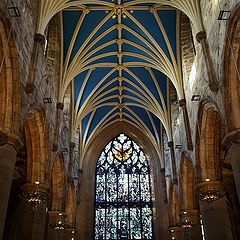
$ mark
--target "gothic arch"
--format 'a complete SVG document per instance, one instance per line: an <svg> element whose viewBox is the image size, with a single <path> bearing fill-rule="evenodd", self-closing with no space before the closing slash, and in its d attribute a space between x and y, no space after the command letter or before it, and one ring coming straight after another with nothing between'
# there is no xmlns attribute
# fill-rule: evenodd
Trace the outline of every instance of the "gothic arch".
<svg viewBox="0 0 240 240"><path fill-rule="evenodd" d="M169 226L172 227L176 226L178 225L180 221L179 214L180 209L179 206L179 200L177 190L177 185L176 185L171 182L169 186Z"/></svg>
<svg viewBox="0 0 240 240"><path fill-rule="evenodd" d="M77 216L76 221L77 227L80 237L79 239L93 239L93 232L89 231L94 224L94 207L95 185L95 172L97 160L101 152L109 141L110 141L117 135L123 132L135 141L143 150L149 162L151 175L153 207L155 212L153 217L154 221L154 231L155 239L157 240L161 237L162 238L166 237L166 230L168 226L168 222L167 207L164 202L165 198L161 181L157 181L157 179L161 179L160 164L157 153L151 142L145 134L135 127L125 122L116 122L108 127L98 134L90 145L83 162L83 172L81 181L80 198L80 204L77 209Z"/></svg>
<svg viewBox="0 0 240 240"><path fill-rule="evenodd" d="M19 134L20 107L19 76L19 71L18 56L15 44L15 41L12 32L12 28L9 20L7 16L0 10L0 129L8 133L11 133L17 135Z"/></svg>
<svg viewBox="0 0 240 240"><path fill-rule="evenodd" d="M208 179L214 181L221 180L220 162L221 156L221 141L224 134L224 130L220 113L216 105L208 100L204 100L206 101L201 102L198 113L198 119L196 133L196 154L197 172L198 182L206 181L204 180Z"/></svg>
<svg viewBox="0 0 240 240"><path fill-rule="evenodd" d="M52 201L51 210L54 211L63 211L64 207L64 201L65 185L66 175L64 165L64 159L62 154L59 154L56 158L53 165L52 170Z"/></svg>
<svg viewBox="0 0 240 240"><path fill-rule="evenodd" d="M224 60L223 75L223 94L226 116L226 122L228 127L228 131L230 132L236 129L240 129L240 76L239 72L240 56L240 45L239 41L240 35L240 5L238 4L230 19L228 24L227 35L225 45Z"/></svg>
<svg viewBox="0 0 240 240"><path fill-rule="evenodd" d="M195 196L195 181L194 170L192 162L186 155L185 153L182 153L180 165L180 204L181 210L185 210L190 209L188 210L196 209Z"/></svg>
<svg viewBox="0 0 240 240"><path fill-rule="evenodd" d="M37 106L29 111L25 119L24 124L24 130L26 151L27 167L27 181L34 183L36 180L43 184L49 185L49 177L50 155L49 132L45 112L41 106Z"/></svg>

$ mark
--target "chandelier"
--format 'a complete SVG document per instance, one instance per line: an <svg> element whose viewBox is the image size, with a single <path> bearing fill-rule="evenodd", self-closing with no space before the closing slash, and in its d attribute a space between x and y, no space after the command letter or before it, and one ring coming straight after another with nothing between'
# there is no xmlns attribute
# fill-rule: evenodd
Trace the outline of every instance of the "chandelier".
<svg viewBox="0 0 240 240"><path fill-rule="evenodd" d="M224 196L225 192L225 191L221 182L217 181L211 181L210 179L206 179L205 182L198 184L197 188L199 196L199 200L207 202L210 208L213 210L213 202L219 199Z"/></svg>
<svg viewBox="0 0 240 240"><path fill-rule="evenodd" d="M34 213L36 210L38 205L45 203L47 203L47 195L39 190L39 186L40 182L39 181L35 181L34 188L32 191L27 191L22 193L21 197L28 203L32 206Z"/></svg>
<svg viewBox="0 0 240 240"><path fill-rule="evenodd" d="M50 227L54 229L55 231L60 232L64 230L65 228L65 221L63 213L59 212L61 213L58 213L58 218L55 224L50 224Z"/></svg>

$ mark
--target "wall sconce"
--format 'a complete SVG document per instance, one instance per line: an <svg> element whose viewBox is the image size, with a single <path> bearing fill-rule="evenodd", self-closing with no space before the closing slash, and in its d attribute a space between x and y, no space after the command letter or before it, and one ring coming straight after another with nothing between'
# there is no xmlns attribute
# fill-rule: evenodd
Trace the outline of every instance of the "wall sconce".
<svg viewBox="0 0 240 240"><path fill-rule="evenodd" d="M20 11L19 11L18 7L13 7L15 6L11 7L8 7L8 12L11 17L21 17Z"/></svg>
<svg viewBox="0 0 240 240"><path fill-rule="evenodd" d="M175 149L181 150L182 149L182 145L178 144L179 145L175 145Z"/></svg>
<svg viewBox="0 0 240 240"><path fill-rule="evenodd" d="M230 16L231 12L232 11L229 11L221 10L218 17L218 20L228 20Z"/></svg>
<svg viewBox="0 0 240 240"><path fill-rule="evenodd" d="M52 103L52 99L49 97L47 98L43 98L43 102L46 103Z"/></svg>
<svg viewBox="0 0 240 240"><path fill-rule="evenodd" d="M201 95L192 95L191 101L200 101L201 97Z"/></svg>

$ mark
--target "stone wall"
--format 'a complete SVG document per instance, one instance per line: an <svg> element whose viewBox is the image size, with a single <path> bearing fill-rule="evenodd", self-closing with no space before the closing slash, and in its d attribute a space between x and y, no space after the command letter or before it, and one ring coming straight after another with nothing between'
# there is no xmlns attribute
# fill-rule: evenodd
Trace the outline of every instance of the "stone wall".
<svg viewBox="0 0 240 240"><path fill-rule="evenodd" d="M207 43L208 43L213 62L214 69L220 89L216 94L209 89L208 82L208 78L205 61L201 46L194 37L194 42L196 53L191 70L189 75L189 70L186 66L186 58L183 51L182 54L183 79L185 95L190 122L193 144L195 147L196 141L196 133L198 130L198 111L201 101L206 99L215 104L219 110L225 125L225 114L223 102L222 86L223 84L223 70L224 50L224 46L226 42L226 32L228 24L228 21L218 20L220 10L228 10L232 11L240 1L238 0L215 0L211 1L207 0L201 0L201 5L203 21L207 36ZM173 119L173 135L174 143L183 145L182 150L175 149L175 154L177 167L177 171L179 172L180 164L180 157L182 152L186 152L189 157L193 160L193 164L196 166L195 151L188 151L187 148L185 131L181 108L179 106L179 114L177 114L176 104L171 102L171 111ZM192 95L199 95L202 97L200 101L191 101ZM192 55L188 61L192 62ZM192 34L195 36L196 32Z"/></svg>

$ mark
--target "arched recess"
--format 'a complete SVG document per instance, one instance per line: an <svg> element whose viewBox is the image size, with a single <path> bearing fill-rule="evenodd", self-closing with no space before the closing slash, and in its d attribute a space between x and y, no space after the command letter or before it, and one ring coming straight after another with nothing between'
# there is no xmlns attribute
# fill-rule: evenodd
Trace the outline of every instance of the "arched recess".
<svg viewBox="0 0 240 240"><path fill-rule="evenodd" d="M50 161L50 154L49 133L46 116L44 109L40 106L36 106L36 107L30 110L25 120L24 125L24 131L26 151L27 167L27 181L34 183L36 180L45 185L49 185L50 181L49 177Z"/></svg>
<svg viewBox="0 0 240 240"><path fill-rule="evenodd" d="M64 197L65 191L65 185L66 175L64 165L64 159L62 154L59 154L56 158L53 165L52 170L52 179L51 177L52 183L52 199L51 210L54 211L63 211L65 203L64 201L65 195Z"/></svg>
<svg viewBox="0 0 240 240"><path fill-rule="evenodd" d="M228 127L228 131L230 132L236 129L240 128L240 80L239 63L240 65L240 44L239 40L240 36L240 4L238 4L229 21L228 25L226 42L225 43L224 61L223 76L224 76L223 81L224 86L223 91L223 101L225 106L226 118L226 123Z"/></svg>
<svg viewBox="0 0 240 240"><path fill-rule="evenodd" d="M0 9L0 130L17 135L18 137L19 131L20 109L20 101L19 80L20 78L19 73L19 69L18 56L17 52L10 22L6 15Z"/></svg>
<svg viewBox="0 0 240 240"><path fill-rule="evenodd" d="M222 176L221 175L220 167L221 147L221 141L223 137L224 133L224 127L222 123L221 116L219 111L215 104L206 100L201 103L199 108L198 115L197 127L196 132L196 151L197 173L198 182L206 181L204 180L208 179L214 181L221 180Z"/></svg>
<svg viewBox="0 0 240 240"><path fill-rule="evenodd" d="M179 200L177 190L177 185L176 185L171 182L169 188L169 226L172 227L178 226L178 225L180 222L179 213L180 209L179 208Z"/></svg>
<svg viewBox="0 0 240 240"><path fill-rule="evenodd" d="M76 227L79 233L79 240L93 239L94 213L95 182L95 176L96 164L100 154L108 142L112 140L117 134L124 133L134 140L143 150L149 162L152 188L152 194L154 217L153 215L154 232L155 240L167 238L168 218L167 207L164 201L165 200L163 183L161 181L160 160L156 151L156 150L146 134L132 125L125 122L116 122L105 129L97 135L90 145L83 162L83 169L80 192L80 203L77 207Z"/></svg>
<svg viewBox="0 0 240 240"><path fill-rule="evenodd" d="M180 165L180 204L181 210L191 210L196 209L195 194L195 181L194 170L192 162L186 155L185 153L182 153Z"/></svg>
<svg viewBox="0 0 240 240"><path fill-rule="evenodd" d="M66 218L65 222L67 225L68 226L74 228L75 226L75 219L76 201L76 193L74 184L72 183L68 190L67 198L66 203Z"/></svg>

